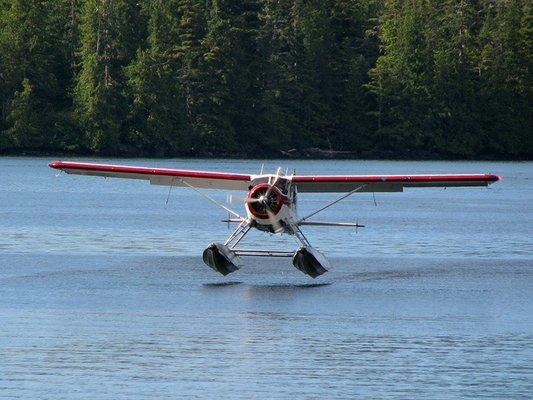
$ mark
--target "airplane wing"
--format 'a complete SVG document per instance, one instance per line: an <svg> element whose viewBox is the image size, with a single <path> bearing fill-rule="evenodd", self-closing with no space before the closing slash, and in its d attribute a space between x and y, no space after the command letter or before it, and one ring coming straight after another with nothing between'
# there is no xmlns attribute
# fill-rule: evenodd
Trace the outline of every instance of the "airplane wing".
<svg viewBox="0 0 533 400"><path fill-rule="evenodd" d="M419 187L449 187L472 186L487 186L499 180L500 177L490 174L431 174L427 175L322 175L292 176L292 182L297 185L298 192L349 192L361 187L357 192L402 192L404 188Z"/></svg>
<svg viewBox="0 0 533 400"><path fill-rule="evenodd" d="M349 192L357 188L362 187L357 192L400 192L407 187L442 187L465 186L486 186L499 180L498 176L490 174L432 174L428 175L297 175L291 177L292 182L297 185L298 192ZM71 174L88 175L115 178L138 179L149 180L151 184L170 186L192 186L202 188L237 190L248 191L250 185L254 176L247 174L241 174L220 172L185 170L117 165L73 162L65 161L53 161L48 166Z"/></svg>
<svg viewBox="0 0 533 400"><path fill-rule="evenodd" d="M219 172L184 170L161 168L140 167L119 165L101 164L60 161L54 161L49 164L50 167L61 170L69 174L87 175L114 178L136 179L149 180L152 185L176 186L177 187L190 185L196 187L214 189L241 190L247 191L252 179L251 175Z"/></svg>

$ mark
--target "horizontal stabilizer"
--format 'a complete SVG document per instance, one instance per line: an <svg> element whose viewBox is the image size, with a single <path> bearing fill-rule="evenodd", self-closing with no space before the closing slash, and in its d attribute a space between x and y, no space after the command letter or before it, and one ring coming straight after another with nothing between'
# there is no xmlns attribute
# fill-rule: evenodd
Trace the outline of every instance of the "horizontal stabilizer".
<svg viewBox="0 0 533 400"><path fill-rule="evenodd" d="M357 223L345 222L337 222L315 221L301 221L297 224L299 225L316 226L322 226L343 227L356 227L354 228L366 227L363 225L361 225Z"/></svg>

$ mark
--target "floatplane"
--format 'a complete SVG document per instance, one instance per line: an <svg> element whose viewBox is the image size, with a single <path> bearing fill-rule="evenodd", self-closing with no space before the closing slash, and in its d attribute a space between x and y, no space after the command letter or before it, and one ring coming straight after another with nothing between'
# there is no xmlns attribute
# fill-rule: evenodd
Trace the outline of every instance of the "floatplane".
<svg viewBox="0 0 533 400"><path fill-rule="evenodd" d="M312 246L302 231L302 227L309 226L347 227L358 228L364 226L353 222L333 222L312 220L317 214L356 193L371 192L401 192L406 188L453 187L487 186L499 180L498 176L490 174L437 174L415 175L303 175L289 174L280 169L274 174L249 174L157 168L62 161L52 161L49 166L67 173L103 177L147 180L154 185L189 188L226 211L229 216L224 222L237 224L236 228L223 243L212 243L203 251L203 261L210 267L223 275L238 271L239 257L253 256L274 257L291 257L294 267L314 279L328 271L329 264L326 258ZM294 235L302 246L293 252L239 247L242 241L251 228L270 233ZM299 216L297 212L297 197L298 193L341 193L342 195L307 215ZM213 189L245 192L245 197L229 197L229 203L243 203L247 214L241 215L209 195L204 189Z"/></svg>

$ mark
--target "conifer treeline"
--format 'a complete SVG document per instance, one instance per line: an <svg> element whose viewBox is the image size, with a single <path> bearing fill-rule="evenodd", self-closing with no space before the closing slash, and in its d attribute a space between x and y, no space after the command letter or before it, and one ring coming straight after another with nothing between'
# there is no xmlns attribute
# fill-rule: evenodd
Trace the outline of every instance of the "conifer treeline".
<svg viewBox="0 0 533 400"><path fill-rule="evenodd" d="M530 0L65 0L0 0L0 153L63 152L117 156L168 156L203 155L280 156L280 150L316 148L351 152L354 157L469 158L532 158L532 6Z"/></svg>

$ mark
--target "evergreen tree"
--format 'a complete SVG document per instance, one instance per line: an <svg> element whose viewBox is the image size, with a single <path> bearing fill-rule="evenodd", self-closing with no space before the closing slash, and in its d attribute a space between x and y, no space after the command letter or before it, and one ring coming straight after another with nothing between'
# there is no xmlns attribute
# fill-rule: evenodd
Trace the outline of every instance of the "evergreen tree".
<svg viewBox="0 0 533 400"><path fill-rule="evenodd" d="M371 125L368 115L370 103L366 97L365 85L369 82L368 69L374 63L377 56L377 46L370 43L374 39L366 33L372 27L371 22L376 10L374 1L361 1L345 0L343 1L316 1L308 2L305 7L303 32L304 36L305 56L304 62L306 74L304 78L305 100L310 113L307 123L310 141L320 146L338 150L357 149L361 147L368 147Z"/></svg>
<svg viewBox="0 0 533 400"><path fill-rule="evenodd" d="M4 131L1 135L0 144L5 149L11 146L27 149L37 150L44 147L49 149L60 146L64 137L64 115L70 104L68 92L71 77L68 67L68 56L64 41L65 37L66 14L64 3L51 1L36 2L24 0L14 0L8 3L4 2L0 3L0 7L3 11L0 24L0 89L1 117L0 128ZM28 127L27 133L22 127Z"/></svg>
<svg viewBox="0 0 533 400"><path fill-rule="evenodd" d="M531 74L532 15L530 2L517 0L488 3L484 10L484 18L479 37L480 54L477 69L481 86L479 94L481 107L479 118L485 154L504 155L508 157L525 157L533 151L533 139L525 127L531 124L532 119Z"/></svg>
<svg viewBox="0 0 533 400"><path fill-rule="evenodd" d="M7 136L5 134L7 113L10 95L7 80L6 68L10 60L6 51L7 44L6 39L6 28L8 21L9 9L10 7L9 0L0 0L0 153L10 147Z"/></svg>
<svg viewBox="0 0 533 400"><path fill-rule="evenodd" d="M81 49L80 53L82 64L75 89L76 109L82 125L87 132L90 148L100 154L119 154L129 151L124 142L125 133L128 129L127 118L131 100L125 88L124 70L134 56L137 49L144 40L145 20L138 3L125 0L86 0L81 14Z"/></svg>
<svg viewBox="0 0 533 400"><path fill-rule="evenodd" d="M178 72L179 85L178 87L184 100L185 114L189 125L187 125L194 137L198 137L200 132L203 92L204 87L200 65L204 50L202 43L206 32L206 12L205 8L206 2L201 0L183 0L178 3L177 7L179 15L176 32L178 43L175 49L176 55L179 61Z"/></svg>
<svg viewBox="0 0 533 400"><path fill-rule="evenodd" d="M258 134L258 107L260 92L262 66L258 50L258 38L260 25L259 14L261 7L258 0L240 0L232 3L227 12L229 20L229 31L230 37L229 46L230 62L228 68L228 78L229 94L232 105L231 123L235 130L236 138L239 144L245 144L249 147L244 150L254 151L256 155L261 153L261 138Z"/></svg>
<svg viewBox="0 0 533 400"><path fill-rule="evenodd" d="M45 134L50 123L48 104L45 103L42 98L36 94L35 89L31 84L28 78L24 78L22 82L22 89L15 92L13 99L11 102L9 115L7 117L8 128L6 133L13 146L24 149L40 149L48 147Z"/></svg>
<svg viewBox="0 0 533 400"><path fill-rule="evenodd" d="M381 25L380 37L384 50L372 72L371 90L376 95L380 128L377 137L380 141L391 143L393 148L404 148L415 154L423 154L465 158L485 155L522 157L531 153L531 141L526 128L531 122L530 92L526 88L530 73L524 32L528 11L525 2L511 0L502 2L442 1L433 0L424 3L389 1Z"/></svg>
<svg viewBox="0 0 533 400"><path fill-rule="evenodd" d="M464 158L476 153L482 144L479 140L481 134L478 119L482 111L478 108L480 104L478 99L480 86L479 77L475 69L478 51L476 44L479 27L479 10L474 3L467 0L449 1L441 3L437 18L438 26L432 30L437 34L436 47L433 52L434 78L430 87L430 92L435 100L435 105L437 113L434 117L441 131L439 147L445 152L454 156Z"/></svg>
<svg viewBox="0 0 533 400"><path fill-rule="evenodd" d="M132 121L130 140L134 145L138 154L165 156L188 154L192 139L191 128L187 120L186 99L179 77L183 70L185 64L182 39L183 30L181 1L165 1L161 0L156 2L146 2L146 12L149 16L148 29L148 48L138 51L135 60L127 69L128 83L133 96Z"/></svg>
<svg viewBox="0 0 533 400"><path fill-rule="evenodd" d="M235 133L232 123L232 117L235 112L231 104L230 85L231 64L235 61L231 52L232 33L231 28L232 22L228 14L228 10L221 1L213 0L207 13L205 37L201 40L202 52L198 65L198 72L202 90L198 97L195 119L196 128L199 135L199 144L205 151L220 155L220 151L235 149Z"/></svg>
<svg viewBox="0 0 533 400"><path fill-rule="evenodd" d="M257 124L256 107L258 93L259 65L256 47L256 39L259 23L257 15L259 7L255 0L240 0L229 2L213 0L208 14L207 33L203 41L204 52L200 66L203 79L202 113L199 119L204 145L211 148L233 151L237 149L237 139L251 151L257 151L260 137L256 135Z"/></svg>
<svg viewBox="0 0 533 400"><path fill-rule="evenodd" d="M309 113L304 102L304 93L302 77L306 68L301 63L304 53L302 29L302 0L283 1L265 0L259 15L262 22L258 36L259 55L263 66L262 73L258 114L260 131L264 147L271 151L290 146L304 147L308 146L305 127L301 122L307 120Z"/></svg>
<svg viewBox="0 0 533 400"><path fill-rule="evenodd" d="M435 50L435 39L429 25L435 16L434 2L406 2L399 0L386 1L386 6L380 20L380 36L383 52L370 72L373 78L369 89L376 95L377 111L377 131L374 138L376 147L384 154L393 157L401 155L405 156L411 152L422 154L427 151L436 151L435 135L439 134L432 122L434 111L433 99L430 90L433 80L432 54Z"/></svg>

